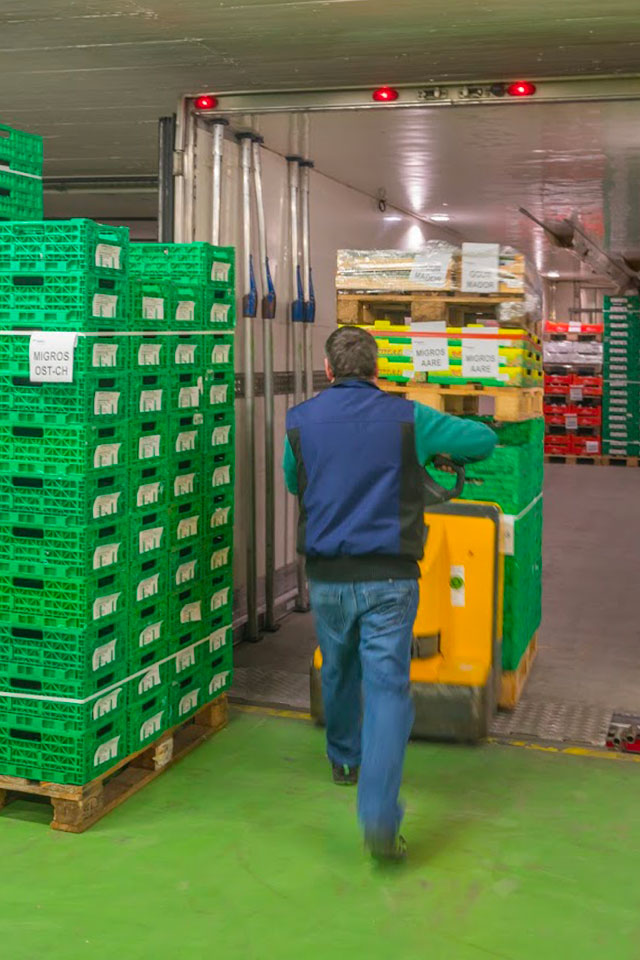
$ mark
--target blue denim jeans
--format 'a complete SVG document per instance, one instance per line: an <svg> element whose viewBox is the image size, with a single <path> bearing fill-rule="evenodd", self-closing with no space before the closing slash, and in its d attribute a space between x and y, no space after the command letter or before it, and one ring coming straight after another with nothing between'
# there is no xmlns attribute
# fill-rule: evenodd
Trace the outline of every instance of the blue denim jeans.
<svg viewBox="0 0 640 960"><path fill-rule="evenodd" d="M414 717L409 678L412 632L418 604L418 583L414 580L335 582L310 582L310 601L323 660L322 689L326 723L328 757L334 763L361 766L358 793L358 816L366 832L384 836L396 834L402 818L402 809L398 801L405 751Z"/></svg>

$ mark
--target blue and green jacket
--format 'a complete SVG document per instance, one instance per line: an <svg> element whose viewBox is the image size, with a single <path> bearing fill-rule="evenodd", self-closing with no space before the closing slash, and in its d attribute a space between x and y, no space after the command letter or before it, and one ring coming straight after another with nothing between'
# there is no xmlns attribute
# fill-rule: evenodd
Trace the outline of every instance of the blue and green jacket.
<svg viewBox="0 0 640 960"><path fill-rule="evenodd" d="M288 490L299 497L298 552L306 554L308 578L329 581L343 581L418 578L425 539L423 500L424 468L436 454L445 454L460 463L483 459L491 454L496 442L495 432L481 423L442 414L426 406L385 393L372 382L360 380L337 381L322 393L287 411L284 469Z"/></svg>

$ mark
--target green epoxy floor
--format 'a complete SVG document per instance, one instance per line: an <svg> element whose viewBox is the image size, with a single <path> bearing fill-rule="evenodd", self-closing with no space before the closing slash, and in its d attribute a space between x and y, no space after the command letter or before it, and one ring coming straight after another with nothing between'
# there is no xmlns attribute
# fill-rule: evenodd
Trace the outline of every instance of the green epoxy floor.
<svg viewBox="0 0 640 960"><path fill-rule="evenodd" d="M45 827L48 809L25 802L13 803L0 818L0 942L3 956L16 960L170 960L325 960L480 960L492 957L513 960L639 960L640 950L640 764L563 756L507 747L464 748L411 744L406 765L407 837L412 858L403 868L380 870L363 856L353 814L354 793L329 782L321 734L307 722L236 712L229 727L80 837L56 833Z"/></svg>

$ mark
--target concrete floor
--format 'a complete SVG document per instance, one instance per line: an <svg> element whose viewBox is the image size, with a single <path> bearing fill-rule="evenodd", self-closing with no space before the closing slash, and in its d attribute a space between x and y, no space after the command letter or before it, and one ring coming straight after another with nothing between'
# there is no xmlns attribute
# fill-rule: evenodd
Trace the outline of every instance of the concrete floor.
<svg viewBox="0 0 640 960"><path fill-rule="evenodd" d="M601 730L612 710L640 713L640 590L637 585L640 562L640 476L637 469L612 467L547 465L545 479L545 512L543 588L543 622L540 634L540 651L526 689L524 701L511 733L523 732L544 710L564 718L568 707L577 710L576 724L592 710ZM236 657L237 675L236 694L256 700L308 709L308 664L315 642L311 617L291 614L276 635L267 635L259 645L240 645Z"/></svg>
<svg viewBox="0 0 640 960"><path fill-rule="evenodd" d="M461 748L416 743L409 745L404 790L410 859L401 869L376 869L362 852L353 791L332 785L323 753L322 734L308 722L243 713L232 717L230 726L81 836L54 833L46 826L48 808L24 800L10 804L0 818L0 943L10 960L101 960L112 957L124 960L202 960L207 957L252 960L389 960L538 960L543 957L571 960L637 960L640 941L639 898L638 765L624 760L604 761L502 747Z"/></svg>

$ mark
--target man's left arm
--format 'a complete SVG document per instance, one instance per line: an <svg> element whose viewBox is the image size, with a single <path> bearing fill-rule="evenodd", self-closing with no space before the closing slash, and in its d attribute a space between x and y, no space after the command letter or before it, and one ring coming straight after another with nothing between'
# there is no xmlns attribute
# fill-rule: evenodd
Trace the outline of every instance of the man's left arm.
<svg viewBox="0 0 640 960"><path fill-rule="evenodd" d="M283 458L283 468L286 486L290 494L298 495L298 477L297 462L289 441L288 436L285 435L284 451Z"/></svg>

